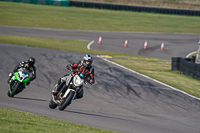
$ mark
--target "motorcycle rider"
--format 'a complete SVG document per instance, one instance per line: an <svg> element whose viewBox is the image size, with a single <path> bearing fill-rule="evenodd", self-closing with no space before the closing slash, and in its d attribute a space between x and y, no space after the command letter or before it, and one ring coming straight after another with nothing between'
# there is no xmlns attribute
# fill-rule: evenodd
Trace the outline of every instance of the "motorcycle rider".
<svg viewBox="0 0 200 133"><path fill-rule="evenodd" d="M14 73L18 71L18 69L23 68L27 69L30 73L29 76L29 82L26 84L29 85L31 80L32 82L36 77L36 67L34 66L35 62L35 59L33 57L29 57L28 60L20 63L14 68L13 73L12 71L9 75L9 78L7 82L9 83L10 80L14 74Z"/></svg>
<svg viewBox="0 0 200 133"><path fill-rule="evenodd" d="M66 69L70 70L74 73L71 74L73 75L79 72L80 72L84 75L86 76L85 82L86 80L92 84L94 84L95 80L94 79L94 69L92 65L93 59L91 55L87 54L83 57L83 60L76 62L78 63L73 63L66 66ZM58 84L56 90L53 91L53 95L56 96L62 87L66 82L68 76L69 76L67 73L66 75L58 80ZM76 98L81 98L83 97L83 93L84 93L83 89L80 90L82 91L78 93ZM82 85L81 88L83 87Z"/></svg>

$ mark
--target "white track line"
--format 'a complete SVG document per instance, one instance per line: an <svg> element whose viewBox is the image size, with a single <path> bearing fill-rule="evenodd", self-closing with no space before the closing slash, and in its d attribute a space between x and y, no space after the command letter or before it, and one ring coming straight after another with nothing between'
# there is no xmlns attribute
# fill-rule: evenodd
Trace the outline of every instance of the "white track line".
<svg viewBox="0 0 200 133"><path fill-rule="evenodd" d="M124 69L128 70L134 73L144 77L148 79L153 80L153 81L163 85L177 91L182 93L186 95L191 97L200 101L200 98L196 97L185 92L173 87L159 81L149 77L145 75L139 73L135 71L125 67L114 62L108 60L99 56L98 54L97 56L98 58L102 58L101 59L106 61L110 63L120 67Z"/></svg>
<svg viewBox="0 0 200 133"><path fill-rule="evenodd" d="M186 57L186 58L190 58L188 57L191 56L193 54L197 54L197 51L196 51L189 53Z"/></svg>
<svg viewBox="0 0 200 133"><path fill-rule="evenodd" d="M90 50L90 45L94 43L94 41L92 41L87 45L87 49Z"/></svg>

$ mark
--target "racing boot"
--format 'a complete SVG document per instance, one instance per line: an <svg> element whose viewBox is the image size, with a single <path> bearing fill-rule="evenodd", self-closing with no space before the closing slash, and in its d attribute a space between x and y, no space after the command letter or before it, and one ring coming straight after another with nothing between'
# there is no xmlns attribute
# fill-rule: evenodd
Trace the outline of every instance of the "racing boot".
<svg viewBox="0 0 200 133"><path fill-rule="evenodd" d="M26 83L27 86L31 85L30 84L30 81Z"/></svg>
<svg viewBox="0 0 200 133"><path fill-rule="evenodd" d="M58 94L65 83L66 82L61 83L59 79L58 84L56 88L53 92L53 95L56 96Z"/></svg>

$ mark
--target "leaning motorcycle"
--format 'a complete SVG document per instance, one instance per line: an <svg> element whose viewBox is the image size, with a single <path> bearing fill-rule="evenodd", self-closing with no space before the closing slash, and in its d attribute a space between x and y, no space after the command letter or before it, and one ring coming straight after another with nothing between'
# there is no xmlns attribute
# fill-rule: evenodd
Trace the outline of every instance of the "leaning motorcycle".
<svg viewBox="0 0 200 133"><path fill-rule="evenodd" d="M29 83L29 72L28 70L24 68L20 68L17 72L16 71L10 80L8 84L8 88L9 88L7 95L10 97L14 97L14 95L18 94L20 92L24 89L26 84L27 84L28 81Z"/></svg>
<svg viewBox="0 0 200 133"><path fill-rule="evenodd" d="M82 87L84 83L85 76L83 74L79 73L80 74L76 74L74 75L70 74L67 78L66 82L56 96L52 95L52 98L49 103L49 107L52 109L54 109L58 106L59 106L59 110L63 111L66 107L70 105L75 98L80 97L77 95L81 95L79 94L83 93L83 89ZM56 90L57 86L57 84L56 84L53 89L52 92L54 92ZM86 80L89 84L90 82Z"/></svg>

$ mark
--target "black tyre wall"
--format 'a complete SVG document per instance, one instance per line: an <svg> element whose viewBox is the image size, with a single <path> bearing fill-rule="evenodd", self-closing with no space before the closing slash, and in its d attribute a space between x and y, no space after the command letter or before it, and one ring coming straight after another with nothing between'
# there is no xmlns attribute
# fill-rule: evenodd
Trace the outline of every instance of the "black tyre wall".
<svg viewBox="0 0 200 133"><path fill-rule="evenodd" d="M172 57L171 67L171 71L175 71L180 70L180 61L181 57Z"/></svg>
<svg viewBox="0 0 200 133"><path fill-rule="evenodd" d="M74 1L70 1L69 6L81 7L88 8L106 9L115 10L133 11L142 12L151 12L155 13L170 14L184 15L195 16L200 16L200 11L198 10L179 9L162 8L156 7L149 7L139 6L123 5L114 4L102 3L90 2Z"/></svg>

